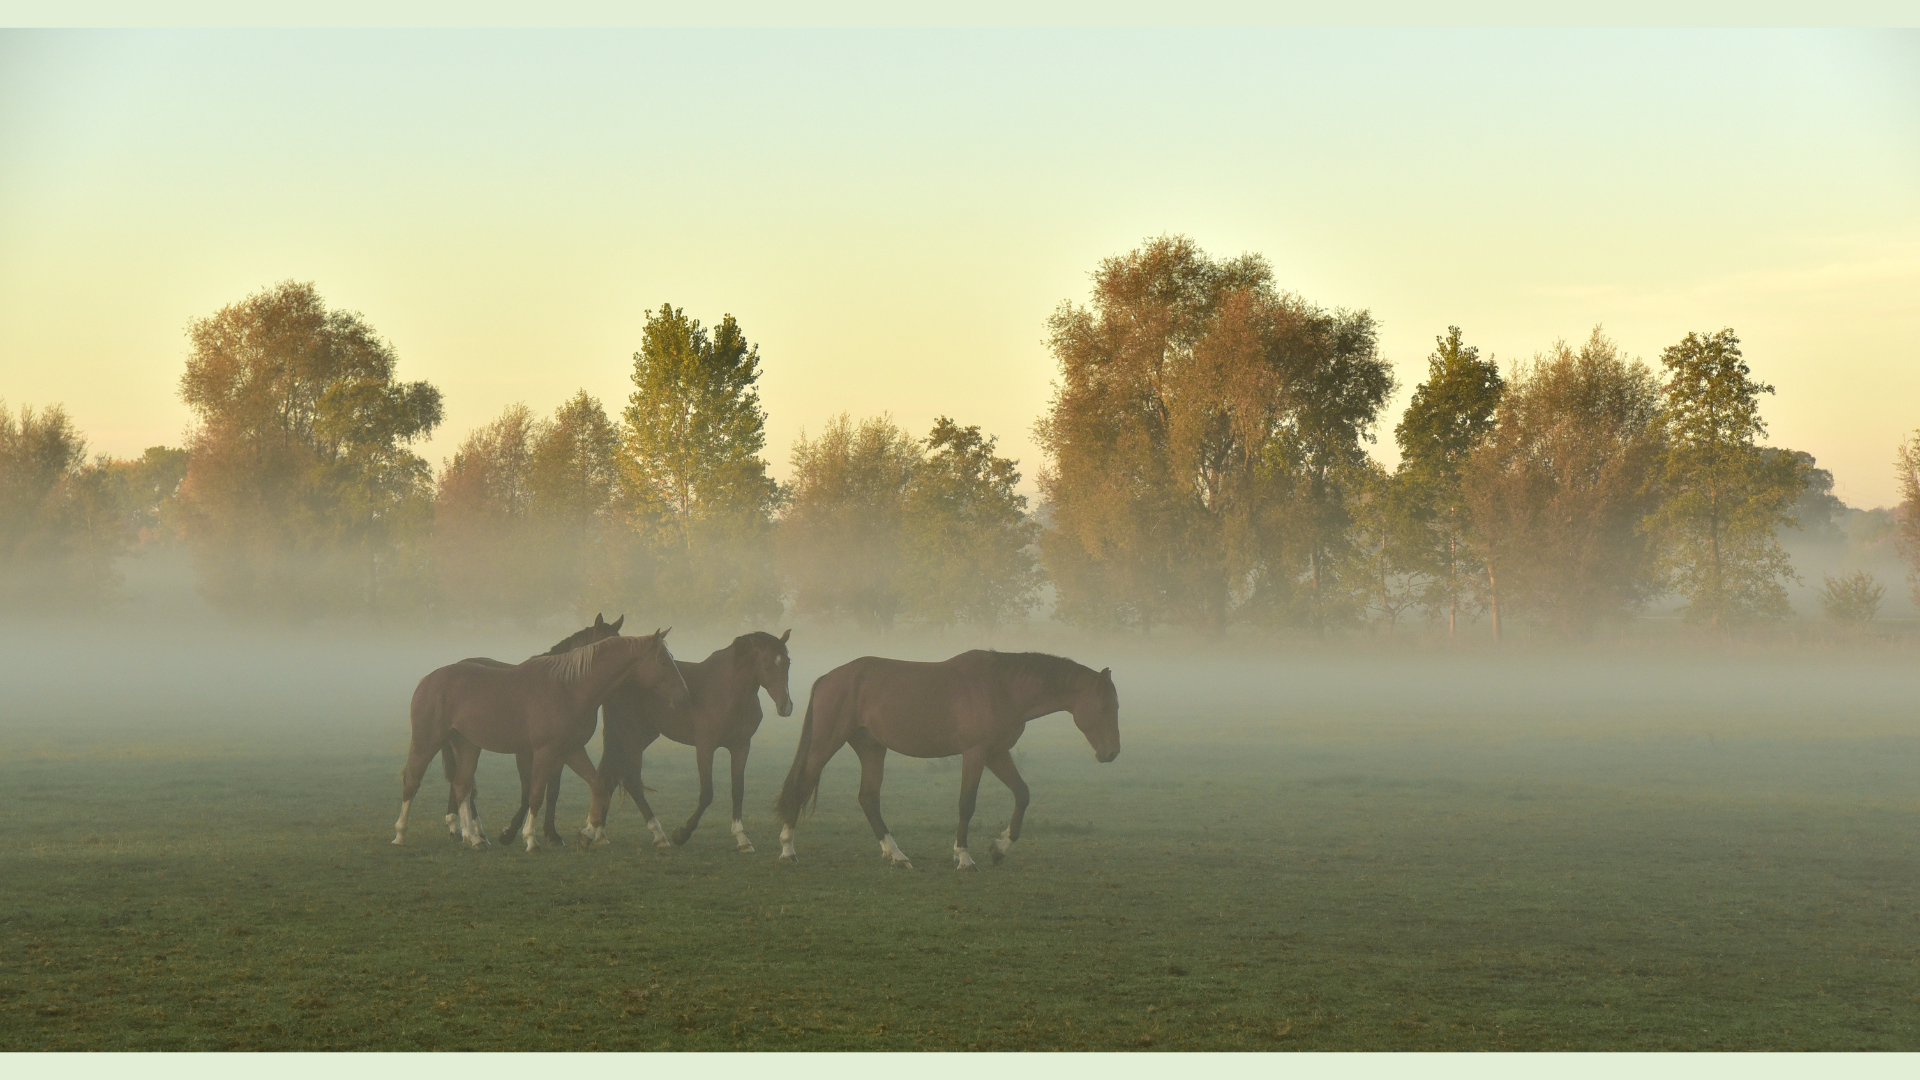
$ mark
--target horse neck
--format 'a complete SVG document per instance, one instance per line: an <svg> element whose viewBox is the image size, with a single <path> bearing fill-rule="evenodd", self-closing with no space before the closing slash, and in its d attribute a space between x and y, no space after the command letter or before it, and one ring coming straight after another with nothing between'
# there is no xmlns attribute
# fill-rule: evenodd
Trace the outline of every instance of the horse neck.
<svg viewBox="0 0 1920 1080"><path fill-rule="evenodd" d="M587 668L570 688L576 703L582 706L603 701L612 691L631 663L631 658L626 655L623 649L604 648L597 651Z"/></svg>
<svg viewBox="0 0 1920 1080"><path fill-rule="evenodd" d="M1009 695L1022 723L1056 712L1069 711L1076 692L1070 690L1048 691L1037 677L1030 685L1031 689L1025 693L1017 682Z"/></svg>
<svg viewBox="0 0 1920 1080"><path fill-rule="evenodd" d="M740 695L757 690L758 684L755 675L755 666L735 647L731 645L714 653L703 664L710 665L704 673L711 682L725 689L729 694L729 700L737 699Z"/></svg>

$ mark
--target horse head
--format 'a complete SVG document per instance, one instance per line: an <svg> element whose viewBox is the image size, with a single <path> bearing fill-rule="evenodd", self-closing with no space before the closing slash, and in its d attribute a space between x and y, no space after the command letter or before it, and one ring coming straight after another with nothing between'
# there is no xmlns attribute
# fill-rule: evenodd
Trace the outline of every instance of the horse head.
<svg viewBox="0 0 1920 1080"><path fill-rule="evenodd" d="M637 650L630 675L635 683L661 696L673 707L680 708L689 704L691 699L690 691L666 643L670 627L643 637L629 639L643 644Z"/></svg>
<svg viewBox="0 0 1920 1080"><path fill-rule="evenodd" d="M761 631L741 636L735 641L736 655L744 659L758 687L764 688L775 703L778 716L787 717L792 716L793 704L789 688L790 659L786 645L791 633L790 628L777 638Z"/></svg>
<svg viewBox="0 0 1920 1080"><path fill-rule="evenodd" d="M1110 667L1085 680L1077 689L1069 709L1074 722L1096 753L1096 759L1102 763L1112 762L1120 752L1117 689L1112 679Z"/></svg>

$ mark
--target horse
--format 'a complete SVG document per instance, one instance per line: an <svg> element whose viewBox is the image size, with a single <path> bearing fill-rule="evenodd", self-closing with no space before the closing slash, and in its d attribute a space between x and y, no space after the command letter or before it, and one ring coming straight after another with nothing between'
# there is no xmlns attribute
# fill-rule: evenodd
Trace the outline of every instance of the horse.
<svg viewBox="0 0 1920 1080"><path fill-rule="evenodd" d="M788 690L790 629L777 638L765 632L746 633L699 663L676 662L692 696L686 707L674 707L655 693L629 686L615 693L605 704L604 747L598 770L610 794L624 785L660 847L685 845L713 800L713 762L715 750L724 746L730 754L732 789L732 832L739 852L755 851L743 828L744 774L750 743L763 718L758 692L765 688L781 717L791 716L794 707ZM695 748L701 788L698 805L687 823L668 836L646 800L641 775L643 751L661 736ZM557 784L548 790L545 818L548 832L552 833L558 795ZM503 834L510 838L522 823L517 816Z"/></svg>
<svg viewBox="0 0 1920 1080"><path fill-rule="evenodd" d="M667 630L641 637L610 637L559 656L539 657L511 667L463 661L437 669L421 680L411 700L412 744L402 773L403 799L394 844L403 843L409 806L433 757L451 746L457 756L454 798L459 811L462 839L475 848L487 842L471 815L469 795L480 751L532 755L532 781L522 806L537 805L563 765L571 766L589 781L594 797L583 835L588 843L604 839L607 792L584 749L597 726L599 705L618 687L630 681L657 691L673 703L684 704L690 696L665 642ZM528 829L527 850L533 851L535 840Z"/></svg>
<svg viewBox="0 0 1920 1080"><path fill-rule="evenodd" d="M563 654L577 647L617 635L624 622L624 614L611 623L605 622L603 613L597 613L594 623L569 636L538 656L554 656ZM445 819L451 838L460 839L461 831L458 822L458 807L454 799L455 753L450 747L442 750L441 758L449 788L448 807ZM477 784L469 789L467 800L476 830L480 828L477 804ZM530 782L530 756L520 756L523 800ZM504 662L482 657L461 661L500 667L512 666ZM549 817L548 838L557 842L561 840ZM502 839L512 840L510 831Z"/></svg>
<svg viewBox="0 0 1920 1080"><path fill-rule="evenodd" d="M998 865L1019 837L1030 794L1009 753L1029 721L1058 711L1068 711L1102 763L1112 762L1120 752L1117 691L1109 668L1097 672L1066 658L1037 653L1004 653L974 650L934 664L864 656L829 672L814 683L795 758L775 807L782 827L780 862L798 861L792 838L804 803L817 800L821 770L842 745L851 744L863 767L858 799L885 856L897 867L912 867L881 816L879 798L885 758L889 750L920 758L962 757L961 789L954 853L957 870L978 870L966 847L982 769L991 770L1014 794L1015 806L1008 827L992 844L992 861Z"/></svg>

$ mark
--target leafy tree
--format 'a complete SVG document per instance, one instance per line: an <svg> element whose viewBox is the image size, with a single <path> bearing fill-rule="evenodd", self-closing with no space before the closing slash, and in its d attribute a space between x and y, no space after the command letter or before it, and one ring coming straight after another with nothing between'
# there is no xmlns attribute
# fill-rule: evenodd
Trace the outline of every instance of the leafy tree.
<svg viewBox="0 0 1920 1080"><path fill-rule="evenodd" d="M961 427L945 416L937 418L924 444L905 508L910 548L909 609L920 620L937 626L961 622L989 625L1026 616L1043 579L1032 548L1039 528L1026 513L1026 498L1015 491L1020 479L1016 461L994 455L996 440L975 426Z"/></svg>
<svg viewBox="0 0 1920 1080"><path fill-rule="evenodd" d="M186 474L190 455L186 450L162 446L148 447L140 458L110 461L106 466L110 497L120 510L126 531L141 545L165 542L173 537L172 519L176 497Z"/></svg>
<svg viewBox="0 0 1920 1080"><path fill-rule="evenodd" d="M533 497L530 479L539 424L525 404L509 405L498 419L471 432L444 466L439 478L434 517L433 543L443 611L469 617L501 615L527 626L549 611L551 594L531 516Z"/></svg>
<svg viewBox="0 0 1920 1080"><path fill-rule="evenodd" d="M39 410L23 406L16 415L0 400L0 609L31 610L97 597L115 583L111 560L124 550L130 537L105 486L108 463L86 464L84 439L58 404Z"/></svg>
<svg viewBox="0 0 1920 1080"><path fill-rule="evenodd" d="M1659 389L1646 365L1625 359L1597 327L1578 352L1562 341L1521 369L1503 394L1491 438L1472 455L1463 479L1463 493L1472 524L1473 547L1487 569L1489 602L1498 617L1502 610L1531 613L1562 634L1584 637L1600 622L1629 615L1662 590L1656 547L1641 525L1658 503L1657 476L1662 454Z"/></svg>
<svg viewBox="0 0 1920 1080"><path fill-rule="evenodd" d="M1468 585L1484 571L1472 554L1462 480L1471 457L1490 437L1505 384L1492 358L1481 360L1478 348L1464 343L1460 327L1450 326L1446 336L1436 338L1437 350L1429 356L1428 380L1418 386L1394 434L1403 458L1398 474L1404 478L1427 542L1415 545L1404 564L1425 569L1430 579L1426 599L1431 609L1445 608L1449 635L1455 634L1462 604L1472 605L1475 593Z"/></svg>
<svg viewBox="0 0 1920 1080"><path fill-rule="evenodd" d="M1790 511L1794 528L1813 539L1829 542L1844 542L1846 537L1842 527L1848 508L1833 492L1835 482L1831 471L1818 467L1815 456L1806 452L1763 447L1759 451L1769 467L1778 468L1770 459L1776 455L1789 455L1796 463L1806 482Z"/></svg>
<svg viewBox="0 0 1920 1080"><path fill-rule="evenodd" d="M1423 601L1431 589L1431 523L1424 490L1417 486L1405 469L1391 475L1377 463L1368 462L1363 474L1364 483L1351 511L1355 547L1360 552L1354 577L1362 586L1360 601L1363 610L1385 620L1389 636L1395 631L1400 616Z"/></svg>
<svg viewBox="0 0 1920 1080"><path fill-rule="evenodd" d="M710 330L669 304L647 317L641 350L633 354L635 390L626 409L621 475L635 537L628 590L637 598L691 616L733 622L774 615L782 609L772 562L772 516L779 495L762 459L765 415L758 401L759 354L730 314Z"/></svg>
<svg viewBox="0 0 1920 1080"><path fill-rule="evenodd" d="M1761 618L1782 618L1791 612L1782 580L1797 579L1775 532L1794 523L1793 508L1807 483L1806 466L1790 454L1767 454L1755 442L1766 430L1759 413L1758 396L1775 392L1772 386L1753 381L1732 329L1710 334L1691 333L1663 352L1666 455L1663 470L1664 498L1655 521L1668 543L1668 560L1676 587L1687 598L1686 619L1719 629Z"/></svg>
<svg viewBox="0 0 1920 1080"><path fill-rule="evenodd" d="M558 408L552 418L535 428L527 476L532 514L557 595L569 598L576 612L587 610L617 588L617 580L609 571L623 528L614 518L619 488L620 433L607 417L599 401L582 390Z"/></svg>
<svg viewBox="0 0 1920 1080"><path fill-rule="evenodd" d="M1376 355L1372 320L1364 313L1328 313L1275 289L1267 263L1255 256L1216 262L1185 237L1164 237L1100 264L1089 309L1064 304L1050 320L1050 345L1062 373L1051 408L1035 430L1051 461L1038 477L1053 521L1041 541L1042 558L1056 587L1058 616L1085 625L1149 627L1167 621L1217 633L1239 609L1254 606L1286 619L1322 622L1338 561L1345 556L1346 475L1365 460L1360 446L1392 387L1389 369ZM1302 579L1308 603L1295 597Z"/></svg>
<svg viewBox="0 0 1920 1080"><path fill-rule="evenodd" d="M198 552L203 589L215 602L234 609L273 610L300 616L326 611L379 612L422 600L425 567L415 548L430 526L431 470L409 447L432 431L442 419L440 391L423 382L397 383L395 353L357 314L328 309L311 284L284 282L189 325L191 348L180 392L198 421L180 494L182 527Z"/></svg>
<svg viewBox="0 0 1920 1080"><path fill-rule="evenodd" d="M1909 565L1909 578L1915 603L1920 605L1920 431L1899 446L1896 459L1896 475L1901 501L1896 511L1895 547Z"/></svg>
<svg viewBox="0 0 1920 1080"><path fill-rule="evenodd" d="M843 413L811 440L802 433L792 452L793 473L780 528L781 562L792 585L795 611L819 618L849 618L868 629L887 629L909 610L914 564L907 520L909 502L921 459L920 447L887 416L874 417L855 424Z"/></svg>

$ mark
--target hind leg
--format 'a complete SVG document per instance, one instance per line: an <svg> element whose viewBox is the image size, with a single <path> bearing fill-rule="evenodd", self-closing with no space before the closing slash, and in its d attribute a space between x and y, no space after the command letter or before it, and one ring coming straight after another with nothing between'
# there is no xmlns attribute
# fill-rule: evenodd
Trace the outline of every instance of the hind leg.
<svg viewBox="0 0 1920 1080"><path fill-rule="evenodd" d="M1014 841L1019 838L1025 813L1029 803L1029 788L1015 766L1009 751L1003 749L987 756L984 762L987 768L1011 790L1015 803L1009 825L993 843L992 860L996 865L1004 858Z"/></svg>
<svg viewBox="0 0 1920 1080"><path fill-rule="evenodd" d="M956 869L975 872L978 868L968 852L968 834L971 819L976 809L977 793L983 767L983 755L976 749L963 754L962 767L961 790L958 810L959 814L954 849Z"/></svg>
<svg viewBox="0 0 1920 1080"><path fill-rule="evenodd" d="M548 786L557 782L559 772L562 767L562 757L553 747L543 747L533 752L531 764L531 783L523 801L523 810L530 816L521 829L526 851L530 853L536 849L536 835L531 818L535 807L543 803Z"/></svg>
<svg viewBox="0 0 1920 1080"><path fill-rule="evenodd" d="M597 842L605 842L605 822L609 799L603 778L594 767L585 748L577 746L563 760L565 765L571 768L589 784L591 795L589 814L582 832L583 842L589 846ZM550 798L548 816L549 828L551 828L553 802ZM560 773L556 773L553 787L557 789Z"/></svg>
<svg viewBox="0 0 1920 1080"><path fill-rule="evenodd" d="M879 842L883 857L889 858L894 866L911 868L911 863L892 836L881 815L880 808L880 792L887 749L863 731L858 731L848 741L860 759L862 772L858 799Z"/></svg>
<svg viewBox="0 0 1920 1080"><path fill-rule="evenodd" d="M441 747L423 748L416 744L410 747L409 754L401 775L403 786L403 797L398 817L395 824L395 835L392 844L403 844L411 802L417 793L427 768L431 763L433 756L441 752Z"/></svg>
<svg viewBox="0 0 1920 1080"><path fill-rule="evenodd" d="M696 761L700 784L699 798L693 814L684 825L673 833L671 838L674 846L682 846L688 842L702 817L713 801L713 760L716 747L712 745L702 744L696 746Z"/></svg>
<svg viewBox="0 0 1920 1080"><path fill-rule="evenodd" d="M462 839L470 846L476 848L485 846L488 842L474 809L472 796L475 772L481 751L478 745L455 736L450 742L457 753L455 796Z"/></svg>
<svg viewBox="0 0 1920 1080"><path fill-rule="evenodd" d="M561 784L564 777L564 771L556 771L554 779L548 789L545 801L544 825L543 834L550 843L563 844L566 843L558 831L555 823ZM587 775L582 773L583 778Z"/></svg>
<svg viewBox="0 0 1920 1080"><path fill-rule="evenodd" d="M529 815L525 807L530 796L532 777L532 754L523 752L516 755L516 763L521 782L522 808L518 810L501 834L502 843L511 842L517 838L522 827L528 824Z"/></svg>
<svg viewBox="0 0 1920 1080"><path fill-rule="evenodd" d="M456 774L456 755L450 741L441 749L440 756L444 774L448 784L448 799L445 819L450 838L458 839L460 835L458 823L459 806L454 793Z"/></svg>

